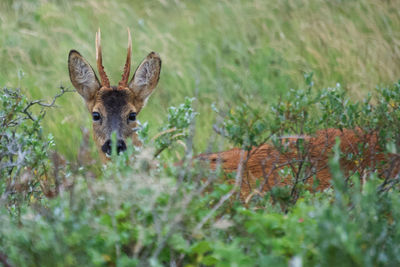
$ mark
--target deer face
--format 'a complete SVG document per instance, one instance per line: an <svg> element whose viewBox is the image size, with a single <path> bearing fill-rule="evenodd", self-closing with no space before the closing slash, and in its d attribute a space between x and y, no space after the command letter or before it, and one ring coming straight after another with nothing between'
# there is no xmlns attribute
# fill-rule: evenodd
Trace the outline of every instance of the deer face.
<svg viewBox="0 0 400 267"><path fill-rule="evenodd" d="M130 69L131 53L131 40L129 30L128 31L129 40L127 58L122 79L117 86L111 86L103 68L102 61L100 41L100 30L96 35L96 57L101 83L98 79L93 69L87 61L75 50L70 50L68 63L70 78L72 83L84 100L93 120L93 133L95 142L100 152L102 160L105 161L110 157L112 147L111 140L111 135L115 132L117 139L116 147L118 153L126 150L126 140L132 137L134 145L140 145L136 135L137 123L136 118L158 83L161 67L161 60L157 53L151 52L138 67L129 83L128 81Z"/></svg>

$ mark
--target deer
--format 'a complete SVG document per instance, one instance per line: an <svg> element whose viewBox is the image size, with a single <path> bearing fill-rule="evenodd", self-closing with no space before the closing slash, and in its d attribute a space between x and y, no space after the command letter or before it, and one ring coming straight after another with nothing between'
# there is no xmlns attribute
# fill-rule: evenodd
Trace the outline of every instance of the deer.
<svg viewBox="0 0 400 267"><path fill-rule="evenodd" d="M389 184L391 179L400 176L400 154L385 153L379 144L378 134L374 132L366 132L359 128L353 129L339 129L329 128L320 130L309 136L282 137L280 145L263 144L246 151L240 148L234 148L223 152L201 154L196 157L208 163L209 167L214 170L221 167L225 173L240 172L240 199L247 202L254 195L262 196L276 186L290 186L293 194L297 184L304 183L310 191L322 191L332 186L332 175L328 161L335 155L334 147L338 143L340 168L346 179L357 172L363 180L371 173L378 172L385 180L382 188ZM231 179L227 182L233 184L238 181ZM301 149L297 144L300 140L303 144ZM284 174L285 167L289 172Z"/></svg>
<svg viewBox="0 0 400 267"><path fill-rule="evenodd" d="M207 167L214 170L221 166L225 173L240 172L241 179L240 188L240 196L242 200L248 199L255 193L260 194L265 193L275 186L295 185L300 182L311 185L313 179L317 179L317 187L311 190L323 190L331 186L332 175L329 169L328 160L333 154L333 149L337 140L340 140L340 150L344 156L340 160L341 169L348 177L357 171L363 176L367 170L374 171L386 172L385 177L391 177L398 176L400 172L400 157L396 155L387 155L379 145L378 137L375 132L367 133L359 129L336 129L330 128L318 131L313 135L282 138L282 144L280 148L271 144L263 144L248 151L238 148L216 153L200 154L195 159L207 164ZM111 134L115 131L117 138L116 151L120 153L127 149L126 140L131 137L133 146L141 146L136 131L138 125L136 118L153 92L159 80L161 68L161 59L157 53L151 52L139 65L128 83L131 64L131 36L128 28L128 43L127 56L121 81L115 86L111 86L102 63L102 53L100 41L100 29L96 34L96 58L100 81L89 63L75 50L70 51L68 61L69 75L73 85L84 100L93 120L93 137L103 162L107 162L110 157L112 148ZM286 168L290 168L292 174L282 177L281 173ZM299 151L297 145L298 141L304 141L304 151ZM362 152L363 157L354 159L345 155L358 155ZM379 164L383 161L391 162L390 166Z"/></svg>
<svg viewBox="0 0 400 267"><path fill-rule="evenodd" d="M161 57L155 52L150 52L144 60L139 65L130 81L129 80L131 65L132 44L130 31L128 27L128 44L126 61L124 67L121 81L115 86L111 86L107 75L104 69L102 61L101 36L100 29L96 32L96 61L100 79L98 79L93 69L86 59L77 50L70 50L68 58L68 66L70 79L73 85L85 101L87 109L92 116L93 125L93 137L96 145L100 153L100 157L103 162L107 162L112 150L111 136L115 131L117 142L116 147L118 154L126 150L127 139L130 138L133 144L137 146L141 145L136 132L138 127L137 117L158 84L161 68Z"/></svg>

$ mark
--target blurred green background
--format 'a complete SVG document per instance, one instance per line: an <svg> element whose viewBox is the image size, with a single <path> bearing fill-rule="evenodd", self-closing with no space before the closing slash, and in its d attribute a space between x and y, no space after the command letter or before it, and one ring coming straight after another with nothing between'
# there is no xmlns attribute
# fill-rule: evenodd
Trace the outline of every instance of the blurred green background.
<svg viewBox="0 0 400 267"><path fill-rule="evenodd" d="M130 27L133 37L133 66L137 66L150 51L156 51L161 55L163 62L161 77L158 87L139 117L141 121L149 121L154 133L165 118L167 107L181 103L185 97L197 97L196 107L200 114L196 123L195 152L205 151L216 115L211 110L212 103L229 108L249 96L253 97L253 104L259 106L279 98L287 89L302 87L304 74L313 71L317 87L328 87L339 83L357 99L376 86L391 84L400 78L400 1L354 0L289 0L283 1L247 0L218 1L212 0L191 1L165 0L131 1L125 0L90 0L86 1L64 0L0 0L0 87L19 87L31 97L50 100L59 90L60 84L71 88L67 67L67 57L70 49L77 49L94 67L95 59L94 39L97 28L101 27L104 65L112 84L117 84L120 79L126 54L127 36L126 28ZM77 93L68 93L58 100L57 107L48 112L44 126L47 132L54 134L57 149L71 160L76 157L82 133L80 127L91 127L90 117L85 108L83 101Z"/></svg>

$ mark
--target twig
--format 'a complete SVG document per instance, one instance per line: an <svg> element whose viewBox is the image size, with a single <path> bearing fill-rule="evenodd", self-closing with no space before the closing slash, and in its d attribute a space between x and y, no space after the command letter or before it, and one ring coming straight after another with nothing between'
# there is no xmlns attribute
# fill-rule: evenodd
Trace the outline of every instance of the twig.
<svg viewBox="0 0 400 267"><path fill-rule="evenodd" d="M9 264L8 261L7 257L4 253L0 252L0 263L2 263L4 267L11 267L13 266Z"/></svg>
<svg viewBox="0 0 400 267"><path fill-rule="evenodd" d="M244 162L244 150L242 150L241 153L240 158L240 162L238 168L238 169L235 180L235 184L234 186L228 193L221 197L219 201L206 216L202 219L200 223L197 224L195 228L195 232L199 231L203 226L219 208L235 193L238 188L240 192L240 181L242 178L242 174Z"/></svg>
<svg viewBox="0 0 400 267"><path fill-rule="evenodd" d="M30 120L31 119L33 121L35 120L29 112L28 109L35 105L37 105L48 108L56 106L55 105L56 99L68 92L74 92L77 90L72 90L66 89L62 86L60 86L60 93L59 93L55 95L50 103L45 103L44 100L36 100L29 102L27 106L23 109L22 113L26 114Z"/></svg>

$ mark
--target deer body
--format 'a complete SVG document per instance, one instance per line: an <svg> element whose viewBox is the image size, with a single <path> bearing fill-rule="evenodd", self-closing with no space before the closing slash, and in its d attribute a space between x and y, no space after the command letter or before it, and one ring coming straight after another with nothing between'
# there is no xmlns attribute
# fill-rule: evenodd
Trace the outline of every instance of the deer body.
<svg viewBox="0 0 400 267"><path fill-rule="evenodd" d="M223 152L199 155L197 159L208 161L212 169L216 169L220 164L225 173L237 172L242 161L241 199L245 199L251 194L255 192L261 193L269 190L274 186L293 185L296 181L296 177L311 186L314 176L318 182L317 190L322 190L330 187L332 175L329 168L328 161L333 155L333 148L336 143L336 139L340 138L340 150L343 155L340 160L341 168L345 175L350 175L357 171L363 176L368 171L389 171L388 175L392 177L400 173L400 158L388 159L389 155L385 155L378 144L377 134L366 134L359 129L353 130L326 129L316 132L314 136L304 138L304 149L300 152L295 145L299 138L284 139L282 149L278 149L275 145L267 144L254 148L249 152L236 148ZM282 173L284 168L288 168L292 172L286 178ZM388 162L393 161L394 165L390 170L387 164L381 165L383 161ZM230 183L236 182L231 178Z"/></svg>

